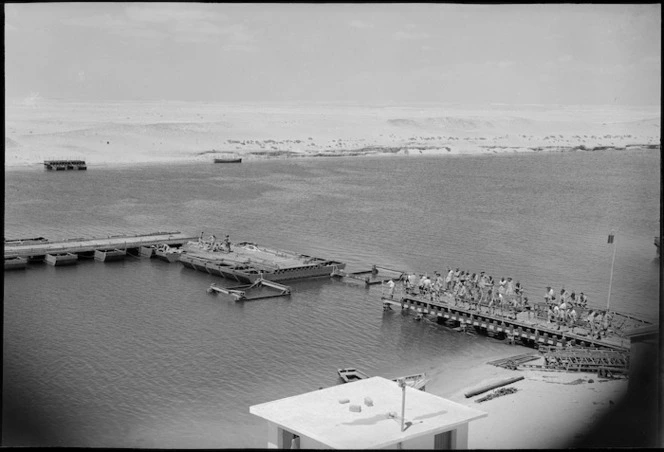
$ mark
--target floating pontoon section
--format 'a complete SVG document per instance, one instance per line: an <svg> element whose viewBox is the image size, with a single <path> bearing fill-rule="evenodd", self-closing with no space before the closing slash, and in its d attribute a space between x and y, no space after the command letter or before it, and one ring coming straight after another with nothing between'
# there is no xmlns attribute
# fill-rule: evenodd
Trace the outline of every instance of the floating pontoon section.
<svg viewBox="0 0 664 452"><path fill-rule="evenodd" d="M396 282L402 277L403 273L402 271L395 270L375 265L373 265L371 269L367 270L348 272L335 268L332 274L333 277L338 277L363 281L367 285L373 285L385 283L392 279Z"/></svg>
<svg viewBox="0 0 664 452"><path fill-rule="evenodd" d="M25 269L28 261L27 258L17 257L13 257L4 259L4 270L10 270Z"/></svg>
<svg viewBox="0 0 664 452"><path fill-rule="evenodd" d="M247 301L287 296L291 296L291 288L287 286L271 281L263 279L259 279L252 284L229 287L223 287L219 286L214 283L207 289L208 293L221 293L235 297L235 301ZM266 288L274 293L265 294L264 288ZM251 292L255 293L252 296Z"/></svg>
<svg viewBox="0 0 664 452"><path fill-rule="evenodd" d="M78 263L78 255L73 253L54 253L52 254L46 254L44 261L48 264L54 266L72 265Z"/></svg>

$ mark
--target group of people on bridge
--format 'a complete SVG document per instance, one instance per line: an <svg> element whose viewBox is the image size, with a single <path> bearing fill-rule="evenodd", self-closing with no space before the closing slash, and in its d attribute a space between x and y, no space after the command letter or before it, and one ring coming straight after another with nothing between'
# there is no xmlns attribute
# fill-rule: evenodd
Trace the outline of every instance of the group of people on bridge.
<svg viewBox="0 0 664 452"><path fill-rule="evenodd" d="M478 309L482 306L486 306L490 314L494 314L497 309L506 310L511 312L525 310L529 310L530 305L528 298L524 296L524 288L520 282L510 278L502 278L497 283L493 277L482 272L474 273L457 268L453 271L449 266L445 277L439 272L434 272L433 279L427 274L403 273L399 279L402 284L405 294L417 295L426 297L433 301L442 301L443 297L451 297L455 306L462 305L467 305L468 309ZM390 288L392 295L394 289Z"/></svg>
<svg viewBox="0 0 664 452"><path fill-rule="evenodd" d="M467 309L480 311L484 308L489 314L506 313L511 319L516 319L519 312L526 312L529 321L534 314L536 318L546 319L547 323L556 323L559 330L562 325L571 328L582 325L586 326L593 337L599 338L606 335L611 323L611 315L608 311L588 310L588 297L582 292L578 295L573 291L569 291L563 287L557 297L551 287L547 287L543 303L531 303L525 293L525 289L518 279L501 277L499 281L484 272L476 273L448 267L445 276L436 270L432 278L428 274L404 273L396 280L402 284L403 295L413 295L426 298L435 302L444 301L449 302ZM391 279L387 284L389 298L393 298L397 284Z"/></svg>

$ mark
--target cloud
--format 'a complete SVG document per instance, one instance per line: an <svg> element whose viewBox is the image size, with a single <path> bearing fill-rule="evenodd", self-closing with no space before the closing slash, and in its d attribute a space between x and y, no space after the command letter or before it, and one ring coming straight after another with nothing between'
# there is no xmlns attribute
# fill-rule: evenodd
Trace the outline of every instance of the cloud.
<svg viewBox="0 0 664 452"><path fill-rule="evenodd" d="M222 46L222 50L230 51L249 52L253 52L258 50L258 47L254 45L244 44L226 44Z"/></svg>
<svg viewBox="0 0 664 452"><path fill-rule="evenodd" d="M414 32L398 31L393 34L394 39L399 40L419 40L428 38L431 36L427 33L421 32Z"/></svg>
<svg viewBox="0 0 664 452"><path fill-rule="evenodd" d="M114 35L135 40L145 45L153 44L170 37L176 42L185 43L200 43L213 42L225 48L237 51L243 49L247 51L257 48L249 44L254 42L254 34L243 24L229 24L226 15L217 12L202 4L138 4L124 7L124 16L112 15L107 13L83 17L74 17L63 20L66 25L99 29Z"/></svg>
<svg viewBox="0 0 664 452"><path fill-rule="evenodd" d="M569 62L573 60L573 58L571 55L567 54L563 55L558 58L558 62L563 63Z"/></svg>
<svg viewBox="0 0 664 452"><path fill-rule="evenodd" d="M125 12L128 18L134 21L152 23L166 23L170 22L183 23L193 23L215 19L225 19L225 15L219 13L209 9L200 4L194 5L183 3L162 4L144 5L134 5L125 7Z"/></svg>
<svg viewBox="0 0 664 452"><path fill-rule="evenodd" d="M374 26L373 24L357 19L353 19L355 20L351 20L348 24L352 27L360 29L364 29L373 28Z"/></svg>
<svg viewBox="0 0 664 452"><path fill-rule="evenodd" d="M160 39L168 36L164 32L154 29L146 27L140 24L136 24L121 18L107 14L101 14L82 17L72 17L62 20L62 23L69 26L91 28L104 31L119 36L133 38L137 38L142 40L151 39Z"/></svg>
<svg viewBox="0 0 664 452"><path fill-rule="evenodd" d="M194 28L187 24L178 23L175 27L173 35L175 40L179 42L199 43L208 42L216 38L222 39L222 48L236 50L245 49L243 50L255 49L255 46L249 44L254 42L254 35L242 24L218 25L205 21L201 21Z"/></svg>
<svg viewBox="0 0 664 452"><path fill-rule="evenodd" d="M133 22L147 27L156 26L166 30L177 42L186 43L202 43L214 41L221 39L221 47L230 50L243 50L248 51L256 48L248 44L254 41L254 35L242 24L229 24L227 16L211 9L207 5L197 4L184 4L166 4L131 6L125 8L126 16Z"/></svg>

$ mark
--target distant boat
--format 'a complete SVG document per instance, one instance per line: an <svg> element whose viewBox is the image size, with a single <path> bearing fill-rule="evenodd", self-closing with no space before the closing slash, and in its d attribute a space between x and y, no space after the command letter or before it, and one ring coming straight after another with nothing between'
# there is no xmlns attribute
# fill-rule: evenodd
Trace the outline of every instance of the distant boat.
<svg viewBox="0 0 664 452"><path fill-rule="evenodd" d="M87 168L86 162L83 160L44 160L44 165L47 170L54 170L58 171L71 170L86 170Z"/></svg>
<svg viewBox="0 0 664 452"><path fill-rule="evenodd" d="M214 163L241 163L242 159L243 158L214 158Z"/></svg>

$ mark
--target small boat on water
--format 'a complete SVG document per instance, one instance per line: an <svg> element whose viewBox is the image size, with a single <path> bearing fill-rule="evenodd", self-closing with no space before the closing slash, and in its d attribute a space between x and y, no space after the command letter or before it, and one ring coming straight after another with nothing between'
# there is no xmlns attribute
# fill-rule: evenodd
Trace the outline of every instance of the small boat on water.
<svg viewBox="0 0 664 452"><path fill-rule="evenodd" d="M346 383L363 379L369 378L369 376L363 372L357 369L353 368L342 368L337 371L341 379Z"/></svg>
<svg viewBox="0 0 664 452"><path fill-rule="evenodd" d="M242 159L243 158L214 158L214 163L241 163Z"/></svg>
<svg viewBox="0 0 664 452"><path fill-rule="evenodd" d="M25 269L27 265L27 259L22 257L11 257L9 258L5 258L4 263L4 270L12 270Z"/></svg>
<svg viewBox="0 0 664 452"><path fill-rule="evenodd" d="M416 389L424 391L427 382L426 373L419 373L391 379L392 381L397 382L402 379L405 380L405 384ZM363 372L355 368L342 368L337 371L341 379L346 383L368 378L370 377Z"/></svg>
<svg viewBox="0 0 664 452"><path fill-rule="evenodd" d="M72 265L78 263L78 255L73 253L54 253L52 254L46 254L44 261L48 264L54 266Z"/></svg>

